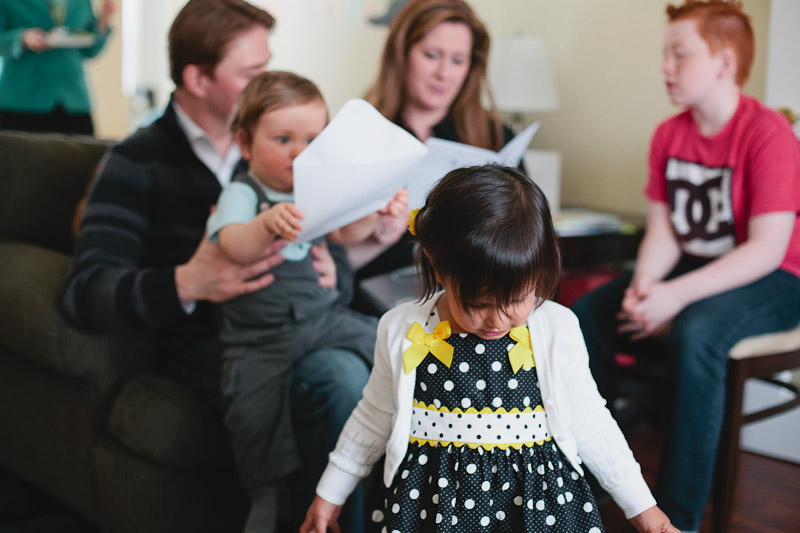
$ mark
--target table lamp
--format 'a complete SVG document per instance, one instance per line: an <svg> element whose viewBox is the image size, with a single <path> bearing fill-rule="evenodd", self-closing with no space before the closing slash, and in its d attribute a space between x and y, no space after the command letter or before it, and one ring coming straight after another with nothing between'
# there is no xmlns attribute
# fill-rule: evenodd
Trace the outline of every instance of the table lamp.
<svg viewBox="0 0 800 533"><path fill-rule="evenodd" d="M516 135L522 128L522 114L526 113L556 110L560 105L553 72L549 64L543 41L535 37L519 35L492 38L488 69L488 77L498 111L510 114L512 129ZM547 198L553 215L558 214L560 207L560 181L561 159L560 152L553 150L527 150L523 158L523 164L527 173L542 190Z"/></svg>
<svg viewBox="0 0 800 533"><path fill-rule="evenodd" d="M523 113L557 110L560 104L553 72L549 64L544 44L540 39L522 34L493 38L488 63L488 78L498 110L512 115L512 126L516 133L521 130Z"/></svg>

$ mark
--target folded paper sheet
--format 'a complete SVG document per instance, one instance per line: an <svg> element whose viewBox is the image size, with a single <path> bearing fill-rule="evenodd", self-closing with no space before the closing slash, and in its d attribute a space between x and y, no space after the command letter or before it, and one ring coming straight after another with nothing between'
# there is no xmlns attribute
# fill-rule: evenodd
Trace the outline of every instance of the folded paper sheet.
<svg viewBox="0 0 800 533"><path fill-rule="evenodd" d="M418 163L427 153L427 148L411 134L388 120L365 100L349 100L326 127L293 162L295 203L304 216L302 221L303 229L298 238L298 242L304 242L326 234L385 207L396 191L404 186L408 170Z"/></svg>
<svg viewBox="0 0 800 533"><path fill-rule="evenodd" d="M328 233L385 207L397 190L406 187L409 192L409 209L420 207L431 187L449 171L462 166L490 163L500 163L517 166L538 128L538 123L531 125L509 142L499 153L459 143L432 138L424 144L402 128L391 122L366 101L356 99L348 101L320 134L293 162L295 203L304 216L298 242L308 241Z"/></svg>
<svg viewBox="0 0 800 533"><path fill-rule="evenodd" d="M451 141L435 138L428 139L425 144L428 149L428 153L410 172L410 176L407 181L409 197L409 208L414 209L422 206L429 191L447 172L460 167L493 163L498 163L516 167L520 162L539 126L538 122L530 125L511 140L498 152Z"/></svg>

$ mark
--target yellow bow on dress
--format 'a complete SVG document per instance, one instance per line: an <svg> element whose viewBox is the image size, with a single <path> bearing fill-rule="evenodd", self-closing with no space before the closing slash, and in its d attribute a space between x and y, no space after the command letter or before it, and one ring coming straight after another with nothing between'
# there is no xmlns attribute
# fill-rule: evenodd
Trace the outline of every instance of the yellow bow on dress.
<svg viewBox="0 0 800 533"><path fill-rule="evenodd" d="M414 343L403 353L403 361L405 373L408 374L422 362L430 351L433 355L448 367L450 367L453 357L453 347L444 340L451 335L451 329L448 321L442 321L434 328L434 333L430 334L426 333L422 326L415 322L411 327L406 337Z"/></svg>
<svg viewBox="0 0 800 533"><path fill-rule="evenodd" d="M526 326L519 326L514 328L509 332L509 336L518 343L509 351L509 359L512 366L512 370L516 374L521 367L527 369L535 367L529 332Z"/></svg>

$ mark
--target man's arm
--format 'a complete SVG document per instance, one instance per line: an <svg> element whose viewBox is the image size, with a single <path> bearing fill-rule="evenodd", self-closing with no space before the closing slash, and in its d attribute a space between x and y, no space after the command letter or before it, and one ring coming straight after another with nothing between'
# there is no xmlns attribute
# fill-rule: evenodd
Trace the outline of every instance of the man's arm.
<svg viewBox="0 0 800 533"><path fill-rule="evenodd" d="M115 147L105 159L88 202L76 247L73 268L66 282L63 300L64 311L79 326L96 330L113 331L129 328L160 328L186 319L184 303L205 300L217 302L264 287L273 281L270 275L255 278L282 260L279 254L263 257L256 263L244 266L235 265L223 257L217 245L201 238L204 218L196 216L198 211L207 213L208 205L194 205L205 200L184 196L188 188L173 186L173 194L164 191L164 182L157 183L155 171L150 163L137 161Z"/></svg>

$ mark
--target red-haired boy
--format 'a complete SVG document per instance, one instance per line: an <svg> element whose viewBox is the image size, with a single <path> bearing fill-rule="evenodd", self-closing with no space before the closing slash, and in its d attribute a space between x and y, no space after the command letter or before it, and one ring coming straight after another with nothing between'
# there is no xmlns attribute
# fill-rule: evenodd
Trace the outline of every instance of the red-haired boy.
<svg viewBox="0 0 800 533"><path fill-rule="evenodd" d="M645 190L649 203L647 226L634 271L585 296L574 305L588 344L593 374L604 397L614 398L615 369L612 355L617 351L640 352L644 343L634 342L663 333L660 339L668 369L671 412L655 490L656 501L676 526L686 531L698 530L709 494L724 409L726 363L730 348L744 337L793 328L800 320L800 156L800 146L785 118L741 91L753 63L754 37L749 18L741 9L741 2L711 0L666 7L669 23L665 31L662 72L670 100L685 110L659 125L653 136L649 159L650 176Z"/></svg>

